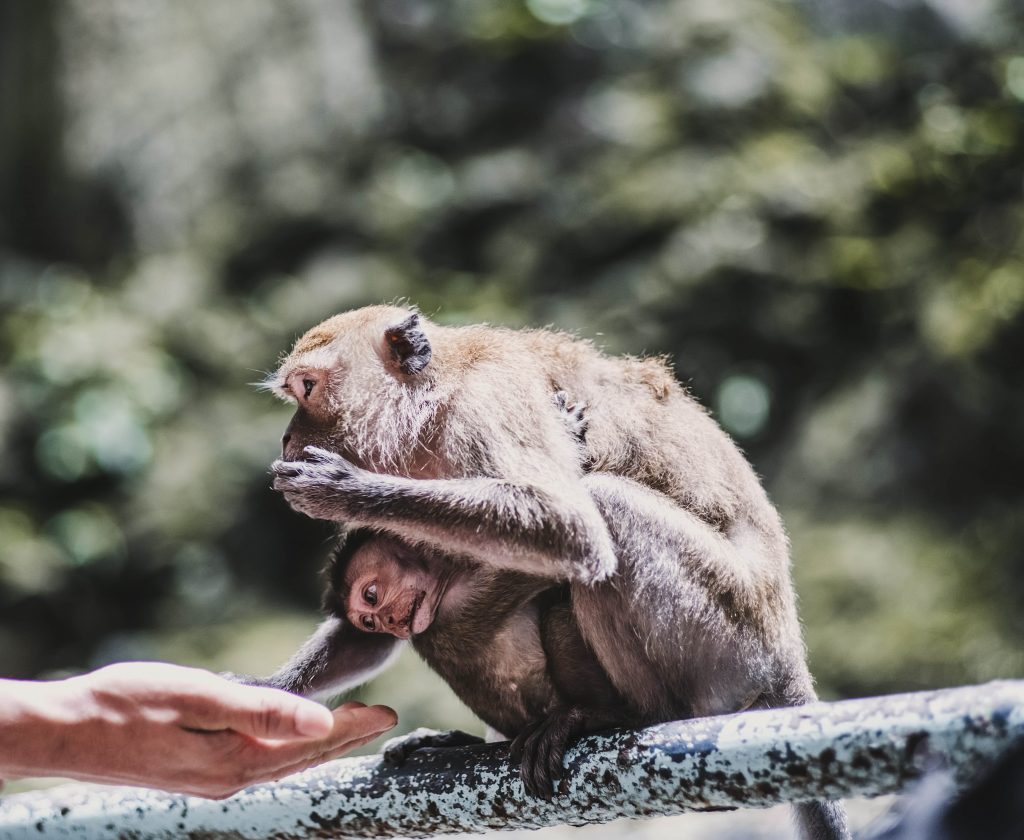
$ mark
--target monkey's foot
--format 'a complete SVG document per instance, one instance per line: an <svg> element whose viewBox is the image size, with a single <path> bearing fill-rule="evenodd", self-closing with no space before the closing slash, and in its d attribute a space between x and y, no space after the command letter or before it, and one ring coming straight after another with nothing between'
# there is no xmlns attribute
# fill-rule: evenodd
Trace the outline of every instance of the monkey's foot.
<svg viewBox="0 0 1024 840"><path fill-rule="evenodd" d="M426 748L445 748L477 745L485 743L483 738L458 730L439 731L426 728L419 728L405 735L392 738L383 744L383 759L385 764L394 767L401 767L413 752Z"/></svg>
<svg viewBox="0 0 1024 840"><path fill-rule="evenodd" d="M583 710L577 707L556 710L533 726L523 730L512 742L510 756L514 768L518 764L525 790L530 794L546 800L552 799L555 784L562 776L564 754L569 743L584 732L586 725L586 716Z"/></svg>

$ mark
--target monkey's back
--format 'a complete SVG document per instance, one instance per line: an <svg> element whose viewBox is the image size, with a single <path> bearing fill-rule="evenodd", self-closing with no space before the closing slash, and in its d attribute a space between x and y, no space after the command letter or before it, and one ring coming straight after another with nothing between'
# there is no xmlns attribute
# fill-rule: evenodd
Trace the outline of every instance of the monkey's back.
<svg viewBox="0 0 1024 840"><path fill-rule="evenodd" d="M540 360L548 391L564 390L572 400L586 402L587 432L585 442L588 469L627 477L668 496L716 528L724 529L741 518L751 522L763 535L785 551L783 527L756 474L736 444L677 380L665 359L658 357L610 356L597 349L592 343L552 330L530 330L517 333L524 357Z"/></svg>

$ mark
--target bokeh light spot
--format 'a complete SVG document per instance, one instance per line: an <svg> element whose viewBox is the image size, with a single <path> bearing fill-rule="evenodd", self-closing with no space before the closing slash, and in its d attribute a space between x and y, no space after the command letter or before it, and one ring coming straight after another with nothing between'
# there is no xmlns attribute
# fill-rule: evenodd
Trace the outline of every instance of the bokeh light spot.
<svg viewBox="0 0 1024 840"><path fill-rule="evenodd" d="M720 384L717 395L718 415L724 426L736 435L743 437L751 437L761 431L766 424L770 413L771 397L769 389L763 381L753 376L744 374L727 376Z"/></svg>
<svg viewBox="0 0 1024 840"><path fill-rule="evenodd" d="M123 536L119 527L106 510L94 506L63 511L52 518L47 524L46 528L67 552L76 563L85 564L107 556L119 553L123 543Z"/></svg>
<svg viewBox="0 0 1024 840"><path fill-rule="evenodd" d="M1007 62L1006 73L1006 87L1008 91L1020 100L1024 100L1024 56L1018 56L1011 59Z"/></svg>
<svg viewBox="0 0 1024 840"><path fill-rule="evenodd" d="M36 444L35 454L37 463L46 474L61 481L72 482L82 477L89 467L89 460L87 446L74 424L68 424L49 429L40 436Z"/></svg>
<svg viewBox="0 0 1024 840"><path fill-rule="evenodd" d="M454 183L450 170L442 161L428 154L417 152L410 152L399 159L385 177L390 192L400 201L413 209L424 210L440 205L448 199L454 190Z"/></svg>
<svg viewBox="0 0 1024 840"><path fill-rule="evenodd" d="M137 470L148 462L152 452L150 441L141 419L134 407L125 396L116 391L93 389L85 392L75 402L74 414L96 462L105 469L115 472L129 473Z"/></svg>
<svg viewBox="0 0 1024 840"><path fill-rule="evenodd" d="M527 0L527 7L534 16L542 22L554 25L567 25L579 20L587 11L588 3L584 0Z"/></svg>

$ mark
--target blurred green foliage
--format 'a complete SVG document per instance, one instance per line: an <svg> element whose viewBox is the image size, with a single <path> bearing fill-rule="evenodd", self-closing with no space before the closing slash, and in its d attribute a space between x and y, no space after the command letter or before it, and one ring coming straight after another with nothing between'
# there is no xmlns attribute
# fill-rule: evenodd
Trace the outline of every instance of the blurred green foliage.
<svg viewBox="0 0 1024 840"><path fill-rule="evenodd" d="M341 309L406 297L443 323L554 324L596 339L613 352L662 352L747 451L787 518L812 662L825 696L854 695L1023 674L1021 601L1024 594L1024 55L1020 4L963 0L885 2L749 0L452 2L295 0L275 3L15 0L0 7L0 674L24 676L81 669L119 658L161 657L236 670L269 671L311 629L328 529L293 514L269 488L268 470L289 411L249 387L304 328ZM406 724L467 724L468 716L410 657L368 691L399 708Z"/></svg>

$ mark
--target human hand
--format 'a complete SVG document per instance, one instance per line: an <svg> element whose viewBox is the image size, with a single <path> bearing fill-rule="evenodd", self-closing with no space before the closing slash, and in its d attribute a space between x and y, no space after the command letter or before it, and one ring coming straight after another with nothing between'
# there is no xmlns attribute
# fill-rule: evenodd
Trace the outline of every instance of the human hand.
<svg viewBox="0 0 1024 840"><path fill-rule="evenodd" d="M123 663L67 680L49 683L0 681L0 777L59 775L84 781L136 785L218 799L225 798L250 785L275 780L336 757L375 738L396 724L395 712L386 707L347 703L332 713L317 703L275 689L243 686L201 670L159 663Z"/></svg>

